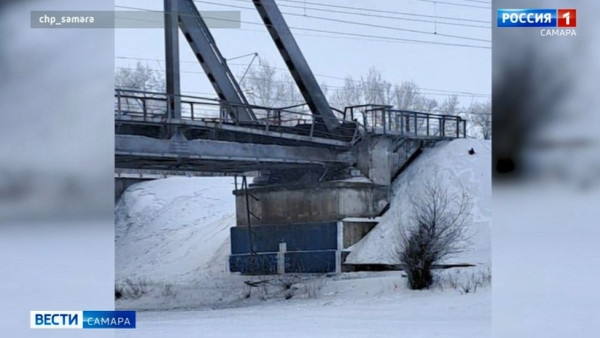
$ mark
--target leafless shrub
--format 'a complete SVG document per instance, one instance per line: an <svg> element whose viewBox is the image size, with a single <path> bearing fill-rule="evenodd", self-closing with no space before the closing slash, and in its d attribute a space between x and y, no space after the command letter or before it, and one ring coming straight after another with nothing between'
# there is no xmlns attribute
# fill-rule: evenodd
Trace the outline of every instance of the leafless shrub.
<svg viewBox="0 0 600 338"><path fill-rule="evenodd" d="M304 285L305 293L307 298L320 298L322 290L325 286L327 284L328 280L326 275L318 275L316 276L312 276L308 278L304 281Z"/></svg>
<svg viewBox="0 0 600 338"><path fill-rule="evenodd" d="M289 299L293 298L296 294L297 289L298 289L296 285L301 281L301 277L297 274L286 274L278 276L277 281L278 285L282 288L284 297L285 299Z"/></svg>
<svg viewBox="0 0 600 338"><path fill-rule="evenodd" d="M248 280L244 281L245 292L243 293L242 298L248 299L252 297L253 293L259 300L266 300L268 295L268 285L271 281L269 278L265 279L264 276L253 276Z"/></svg>
<svg viewBox="0 0 600 338"><path fill-rule="evenodd" d="M282 297L287 300L294 298L319 298L321 291L328 281L326 275L299 274L286 274L275 276L254 277L253 279L245 281L246 287L245 291L241 297L246 299L251 298L253 293L260 300L274 299Z"/></svg>
<svg viewBox="0 0 600 338"><path fill-rule="evenodd" d="M427 288L434 282L431 270L432 266L451 256L466 251L469 235L466 227L471 208L471 197L463 187L458 193L449 193L447 188L441 185L440 176L436 173L432 180L426 183L421 193L413 195L410 200L411 212L408 225L401 233L400 260L406 270L410 289L422 289Z"/></svg>
<svg viewBox="0 0 600 338"><path fill-rule="evenodd" d="M139 278L137 279L130 278L126 278L115 285L115 295L119 295L118 298L129 299L135 299L139 298L145 294L149 292L149 284L147 280Z"/></svg>
<svg viewBox="0 0 600 338"><path fill-rule="evenodd" d="M163 297L170 297L168 298L175 296L175 293L173 288L173 284L169 283L165 283L162 287L161 294Z"/></svg>
<svg viewBox="0 0 600 338"><path fill-rule="evenodd" d="M476 293L478 288L490 286L491 284L491 271L488 267L486 270L476 270L466 271L456 270L452 272L446 272L438 274L434 284L434 286L442 290L447 289L451 289L458 290L461 294Z"/></svg>

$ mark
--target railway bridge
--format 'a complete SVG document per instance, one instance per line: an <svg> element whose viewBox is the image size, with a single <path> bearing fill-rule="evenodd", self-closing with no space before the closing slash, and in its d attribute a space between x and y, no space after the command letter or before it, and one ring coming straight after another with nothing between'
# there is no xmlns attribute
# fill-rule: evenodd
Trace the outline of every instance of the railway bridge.
<svg viewBox="0 0 600 338"><path fill-rule="evenodd" d="M244 273L341 272L347 249L377 224L370 219L384 213L389 206L391 183L423 149L443 140L466 137L466 122L460 117L394 109L390 106L372 104L346 107L343 111L330 107L274 0L252 0L304 98L305 105L290 107L263 107L249 104L216 44L209 30L192 0L165 0L166 93L145 92L121 89L115 89L115 165L117 171L140 174L158 172L165 174L192 173L196 175L235 175L243 177L241 186L233 192L236 199L236 227L231 229L230 271ZM178 30L182 31L217 94L218 99L180 95L179 78ZM136 182L131 177L117 176L115 182ZM246 176L254 176L253 182L248 182Z"/></svg>

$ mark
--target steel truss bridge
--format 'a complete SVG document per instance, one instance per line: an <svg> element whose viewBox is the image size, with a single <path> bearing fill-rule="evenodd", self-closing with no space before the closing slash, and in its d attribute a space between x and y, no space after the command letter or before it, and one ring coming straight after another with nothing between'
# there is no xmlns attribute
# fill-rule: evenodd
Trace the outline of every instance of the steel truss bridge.
<svg viewBox="0 0 600 338"><path fill-rule="evenodd" d="M227 105L252 110L257 119L250 121L241 121L228 113L222 101L192 96L177 96L181 106L181 115L175 119L170 116L167 107L175 99L173 95L117 89L115 93L115 143L116 167L123 169L162 170L234 173L275 169L282 169L309 167L350 167L356 163L356 145L366 138L381 135L387 135L401 142L407 139L416 140L435 141L465 137L465 121L459 117L398 110L388 106L369 105L348 107L345 111L336 112L335 122L340 126L333 131L327 131L304 106L289 108L271 108L248 105L241 106Z"/></svg>
<svg viewBox="0 0 600 338"><path fill-rule="evenodd" d="M364 105L347 107L342 112L330 106L291 33L281 13L273 0L256 0L252 1L297 85L306 103L300 106L286 107L262 107L249 104L196 6L192 0L164 0L165 20L166 94L120 89L115 89L115 165L118 170L150 170L234 174L252 171L297 169L334 170L351 167L357 163L359 144L373 137L384 136L394 139L397 149L408 140L433 141L465 137L466 123L460 117L401 110L381 105ZM213 87L218 99L180 95L179 47L178 33L180 29Z"/></svg>

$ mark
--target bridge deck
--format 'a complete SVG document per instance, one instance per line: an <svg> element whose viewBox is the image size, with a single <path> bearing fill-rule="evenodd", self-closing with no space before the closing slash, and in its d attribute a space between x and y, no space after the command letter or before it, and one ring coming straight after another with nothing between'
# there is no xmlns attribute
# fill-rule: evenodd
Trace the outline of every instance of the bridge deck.
<svg viewBox="0 0 600 338"><path fill-rule="evenodd" d="M228 142L212 140L187 140L180 134L176 134L172 139L157 139L148 137L132 135L116 135L115 140L116 168L174 170L237 173L256 170L296 168L303 167L348 167L356 160L351 152L319 147L287 146L280 145Z"/></svg>
<svg viewBox="0 0 600 338"><path fill-rule="evenodd" d="M296 168L315 168L350 167L357 162L357 144L366 137L382 135L392 138L397 143L412 139L436 141L464 137L466 132L465 123L460 117L396 110L386 106L376 106L370 109L352 110L338 120L340 127L333 132L327 130L321 122L312 114L290 108L270 108L251 106L257 120L249 122L236 120L222 108L221 101L196 97L178 97L181 106L181 118L171 118L167 112L167 107L174 98L166 94L115 90L115 152L116 168L123 169L177 170L183 171L237 173L260 170ZM392 153L399 147L393 146Z"/></svg>
<svg viewBox="0 0 600 338"><path fill-rule="evenodd" d="M226 104L218 100L192 96L177 96L178 100L181 104L181 118L173 119L167 113L167 108L174 99L173 95L125 90L115 90L115 121L117 126L128 125L132 128L159 127L167 129L174 126L189 129L219 130L221 134L227 133L236 134L250 134L264 136L274 139L272 143L279 143L278 140L291 140L308 144L348 148L358 141L362 135L358 123L350 121L336 120L339 127L333 132L327 130L323 122L324 117L316 117L301 106L284 108L271 108L249 105L243 107L252 109L257 120L251 122L237 119L226 112L232 107L239 108L236 104L230 102ZM212 134L204 134L203 138L210 138ZM133 133L116 130L122 134ZM171 136L165 134L162 138L167 138Z"/></svg>
<svg viewBox="0 0 600 338"><path fill-rule="evenodd" d="M283 139L297 141L304 143L313 143L317 145L333 146L337 147L348 148L352 147L352 138L346 138L346 140L324 137L320 130L311 129L310 125L305 128L297 127L288 127L275 124L263 123L265 124L237 124L229 122L225 122L217 118L204 118L195 120L181 119L173 119L169 120L168 124L189 129L194 128L205 130L220 130L224 132L249 134L279 139ZM148 117L138 116L131 114L122 114L115 117L115 123L145 126L166 126L166 121L164 117Z"/></svg>

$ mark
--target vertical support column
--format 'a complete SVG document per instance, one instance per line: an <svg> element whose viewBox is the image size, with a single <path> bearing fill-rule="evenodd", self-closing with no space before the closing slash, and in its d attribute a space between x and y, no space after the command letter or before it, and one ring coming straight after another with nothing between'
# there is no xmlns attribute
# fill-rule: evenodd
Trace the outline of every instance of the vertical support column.
<svg viewBox="0 0 600 338"><path fill-rule="evenodd" d="M390 186L392 177L391 173L392 165L392 150L393 144L391 138L383 136L379 137L371 136L368 140L368 142L362 142L358 148L358 152L357 165L360 171L371 180L374 184Z"/></svg>
<svg viewBox="0 0 600 338"><path fill-rule="evenodd" d="M460 118L458 118L456 122L456 138L459 138L460 136Z"/></svg>
<svg viewBox="0 0 600 338"><path fill-rule="evenodd" d="M277 273L280 274L285 274L285 254L287 250L287 245L284 241L283 243L279 243L279 250L277 254Z"/></svg>
<svg viewBox="0 0 600 338"><path fill-rule="evenodd" d="M417 114L417 113L412 114L414 115L414 135L416 136L418 135Z"/></svg>
<svg viewBox="0 0 600 338"><path fill-rule="evenodd" d="M339 275L342 271L342 252L344 249L344 234L343 230L344 228L344 224L342 221L338 221L337 224L337 247L335 255L335 261L336 259L335 268L335 273Z"/></svg>
<svg viewBox="0 0 600 338"><path fill-rule="evenodd" d="M121 111L121 91L119 90L117 90L117 111L119 116L120 116L122 112Z"/></svg>
<svg viewBox="0 0 600 338"><path fill-rule="evenodd" d="M440 119L441 137L445 137L445 118L440 118Z"/></svg>
<svg viewBox="0 0 600 338"><path fill-rule="evenodd" d="M404 120L405 120L404 116L401 116L400 119L400 133L403 134L404 134ZM404 113L401 114L404 115Z"/></svg>
<svg viewBox="0 0 600 338"><path fill-rule="evenodd" d="M387 134L386 121L386 111L385 109L381 109L382 117L383 130L383 134Z"/></svg>
<svg viewBox="0 0 600 338"><path fill-rule="evenodd" d="M165 40L166 80L167 108L168 120L181 118L180 82L179 54L178 31L178 0L164 0L164 10L165 14L164 19Z"/></svg>

